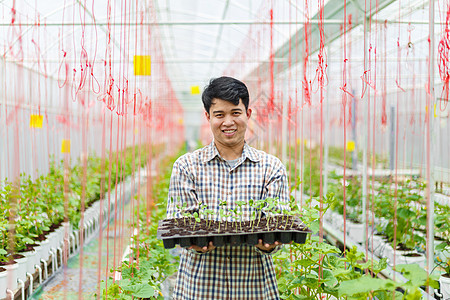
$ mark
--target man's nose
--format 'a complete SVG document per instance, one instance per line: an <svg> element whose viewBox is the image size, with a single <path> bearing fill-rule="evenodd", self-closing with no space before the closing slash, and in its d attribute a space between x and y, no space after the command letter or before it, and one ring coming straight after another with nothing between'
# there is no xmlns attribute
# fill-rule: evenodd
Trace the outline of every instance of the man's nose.
<svg viewBox="0 0 450 300"><path fill-rule="evenodd" d="M225 116L223 123L223 124L227 126L232 125L233 125L234 121L234 120L232 116Z"/></svg>

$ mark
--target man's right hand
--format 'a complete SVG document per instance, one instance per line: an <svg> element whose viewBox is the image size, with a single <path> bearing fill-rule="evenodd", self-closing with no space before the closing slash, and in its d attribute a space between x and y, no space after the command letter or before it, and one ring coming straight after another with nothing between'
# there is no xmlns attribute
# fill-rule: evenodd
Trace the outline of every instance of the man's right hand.
<svg viewBox="0 0 450 300"><path fill-rule="evenodd" d="M208 245L203 247L198 247L200 246L194 245L191 246L187 249L192 249L200 253L204 253L209 252L215 249L216 247L214 246L212 241L210 241Z"/></svg>

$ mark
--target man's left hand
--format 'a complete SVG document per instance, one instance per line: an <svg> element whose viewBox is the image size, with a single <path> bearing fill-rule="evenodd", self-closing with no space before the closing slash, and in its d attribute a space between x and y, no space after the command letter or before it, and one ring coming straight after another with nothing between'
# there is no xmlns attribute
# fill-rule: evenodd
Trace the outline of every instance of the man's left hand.
<svg viewBox="0 0 450 300"><path fill-rule="evenodd" d="M258 242L255 246L262 251L266 252L270 253L269 252L273 251L276 246L281 245L281 243L277 241L276 240L274 244L263 243L262 239L259 239Z"/></svg>

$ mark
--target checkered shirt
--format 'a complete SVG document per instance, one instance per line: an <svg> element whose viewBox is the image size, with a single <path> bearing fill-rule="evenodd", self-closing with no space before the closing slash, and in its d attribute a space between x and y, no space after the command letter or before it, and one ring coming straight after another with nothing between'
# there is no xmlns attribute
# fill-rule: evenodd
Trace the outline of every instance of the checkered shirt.
<svg viewBox="0 0 450 300"><path fill-rule="evenodd" d="M286 169L279 159L262 151L256 150L245 143L242 155L232 169L220 155L213 141L210 145L182 156L174 163L169 190L167 213L168 218L181 217L179 209L183 203L187 203L187 210L198 209L200 201L214 211L214 219L219 221L220 200L226 200L227 204L226 209L233 209L237 207L235 201L259 200L269 198L279 198L278 205L279 210L288 209L289 196ZM200 254L192 250L183 249L173 299L193 300L220 299L235 299L239 300L250 299L259 300L280 299L271 255L263 252L254 246L242 245L217 247L209 253ZM244 205L242 209L245 219L249 219L252 214L250 205Z"/></svg>

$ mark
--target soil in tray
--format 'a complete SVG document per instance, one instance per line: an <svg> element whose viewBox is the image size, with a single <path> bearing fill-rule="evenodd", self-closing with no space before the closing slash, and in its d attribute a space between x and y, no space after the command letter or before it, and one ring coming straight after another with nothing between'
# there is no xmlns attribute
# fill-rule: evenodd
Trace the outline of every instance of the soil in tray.
<svg viewBox="0 0 450 300"><path fill-rule="evenodd" d="M165 232L160 235L163 237L177 235L202 235L204 234L209 235L226 234L228 233L233 234L270 231L278 230L303 231L308 230L302 222L297 218L293 218L290 216L279 216L277 217L257 219L253 221L237 221L233 222L229 221L213 221L202 219L198 222L193 218L166 219L160 222L158 230Z"/></svg>
<svg viewBox="0 0 450 300"><path fill-rule="evenodd" d="M158 238L163 239L165 248L172 248L176 244L186 247L194 244L200 246L205 245L211 240L216 246L227 244L237 245L242 244L256 244L259 238L265 242L272 243L276 240L286 243L293 241L300 243L304 242L307 233L312 232L298 219L291 216L280 216L258 219L251 221L234 222L226 221L220 222L200 219L200 223L193 218L168 219L160 221L158 231Z"/></svg>

